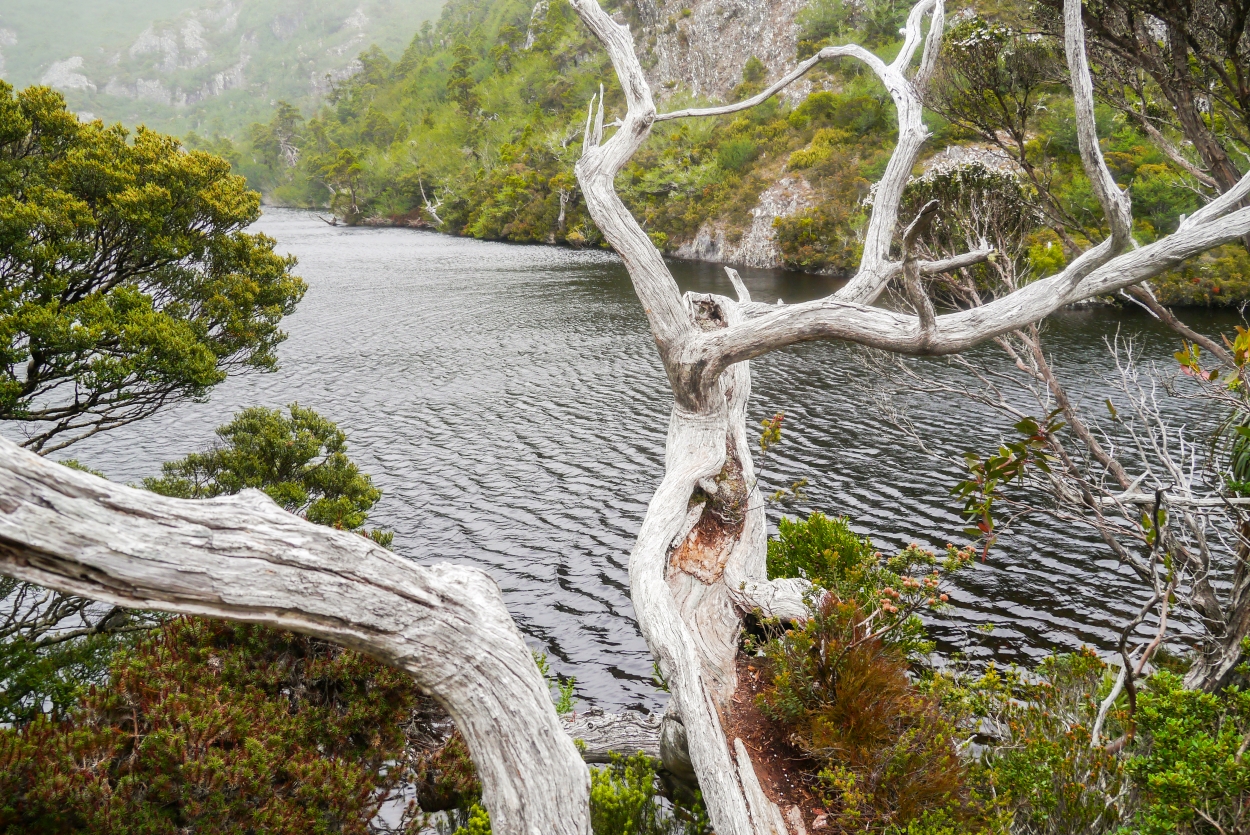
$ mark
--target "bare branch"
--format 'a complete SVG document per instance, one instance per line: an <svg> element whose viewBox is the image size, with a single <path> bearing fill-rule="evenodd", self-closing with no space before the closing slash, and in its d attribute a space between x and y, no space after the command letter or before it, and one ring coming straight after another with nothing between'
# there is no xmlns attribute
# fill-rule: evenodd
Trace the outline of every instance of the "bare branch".
<svg viewBox="0 0 1250 835"><path fill-rule="evenodd" d="M634 49L632 37L627 27L616 23L594 0L569 0L580 17L604 45L608 52L625 96L627 111L617 132L603 144L590 145L575 168L589 212L609 242L625 263L663 357L671 353L682 339L695 333L695 326L687 311L680 292L660 253L615 192L614 179L648 136L656 114L653 98Z"/></svg>
<svg viewBox="0 0 1250 835"><path fill-rule="evenodd" d="M1135 113L1138 117L1137 123L1165 154L1175 164L1203 185L1212 189L1218 189L1218 182L1207 173L1191 162L1163 135L1147 116Z"/></svg>
<svg viewBox="0 0 1250 835"><path fill-rule="evenodd" d="M632 756L641 751L656 761L660 758L660 719L658 715L631 711L615 714L606 713L599 709L592 708L584 712L563 715L561 719L569 736L582 743L581 753L584 761L590 763L610 763L614 756Z"/></svg>
<svg viewBox="0 0 1250 835"><path fill-rule="evenodd" d="M1214 356L1230 370L1236 367L1234 360L1225 347L1215 340L1190 328L1157 300L1148 284L1143 283L1126 289L1125 292L1136 302L1183 338L1202 347Z"/></svg>
<svg viewBox="0 0 1250 835"><path fill-rule="evenodd" d="M1183 230L1208 222L1212 219L1228 212L1240 204L1243 199L1250 193L1250 173L1238 181L1235 186L1209 203L1181 222L1179 229Z"/></svg>
<svg viewBox="0 0 1250 835"><path fill-rule="evenodd" d="M1097 137L1094 110L1093 86L1086 53L1081 0L1064 0L1064 32L1065 50L1071 81L1081 157L1085 172L1111 226L1113 247L1117 253L1130 244L1132 223L1129 196L1120 190L1105 163Z"/></svg>
<svg viewBox="0 0 1250 835"><path fill-rule="evenodd" d="M913 82L922 95L926 90L936 69L937 61L941 51L944 28L944 7L940 2L934 9L919 68ZM906 39L904 47L894 63L901 70L910 65L911 55L909 48L914 32L918 35L924 14L926 10L923 4L919 4L911 10L906 31ZM916 47L910 46L911 51Z"/></svg>
<svg viewBox="0 0 1250 835"><path fill-rule="evenodd" d="M1090 264L1077 261L1056 276L1037 281L985 305L936 317L933 331L924 332L917 317L840 300L837 296L783 307L748 308L749 319L741 324L706 334L696 351L707 359L706 372L710 379L729 365L798 343L821 339L837 339L906 354L931 355L956 353L1042 319L1066 305L1097 296L1110 294L1179 266L1186 259L1250 233L1250 209L1243 209L1200 227L1183 230L1103 264L1075 282ZM1095 250L1109 246L1108 240Z"/></svg>
<svg viewBox="0 0 1250 835"><path fill-rule="evenodd" d="M936 313L932 302L925 292L920 280L918 262L914 254L916 239L930 227L939 207L938 200L932 200L920 210L917 216L904 232L902 243L902 258L905 286L911 302L915 308L919 317L921 332L930 333L934 330Z"/></svg>
<svg viewBox="0 0 1250 835"><path fill-rule="evenodd" d="M944 259L929 261L918 261L918 267L921 275L934 275L952 272L992 260L995 254L995 250L991 248L983 248Z"/></svg>
<svg viewBox="0 0 1250 835"><path fill-rule="evenodd" d="M655 118L656 122L687 118L706 117L726 115L748 109L761 104L804 76L809 71L819 63L842 57L853 57L868 65L878 76L883 77L891 70L881 60L864 48L855 44L824 47L816 54L799 64L796 68L759 94L743 101L726 105L704 108L691 108L659 114Z"/></svg>
<svg viewBox="0 0 1250 835"><path fill-rule="evenodd" d="M740 304L747 304L751 303L751 297L748 289L736 270L729 267L724 268L734 288Z"/></svg>
<svg viewBox="0 0 1250 835"><path fill-rule="evenodd" d="M910 49L905 48L894 64L886 67L877 59L877 65L869 63L886 87L895 105L899 127L898 140L885 171L877 185L868 227L865 233L861 264L855 276L833 296L841 301L869 304L881 294L897 270L889 259L890 246L893 240L903 193L929 132L923 121L922 84L927 83L941 45L944 6L942 0L921 0L909 15L906 44L912 44ZM924 15L932 8L933 20L923 59L929 63L923 66L914 84L902 74L913 55Z"/></svg>
<svg viewBox="0 0 1250 835"><path fill-rule="evenodd" d="M434 220L440 226L444 223L437 213L437 209L442 206L442 200L438 199L433 205L427 196L426 196L421 178L419 176L419 186L423 200L425 210Z"/></svg>

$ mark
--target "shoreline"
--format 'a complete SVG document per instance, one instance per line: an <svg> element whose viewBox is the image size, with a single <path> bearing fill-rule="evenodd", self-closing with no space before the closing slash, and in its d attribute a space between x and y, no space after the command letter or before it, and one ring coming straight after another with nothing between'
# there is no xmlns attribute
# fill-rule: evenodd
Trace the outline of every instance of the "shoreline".
<svg viewBox="0 0 1250 835"><path fill-rule="evenodd" d="M362 219L356 223L348 223L331 214L329 220L321 214L322 209L276 204L262 200L261 210L276 209L309 213L333 228L402 229L470 240L475 240L519 246L551 246L574 251L602 251L616 253L609 247L595 247L579 246L551 238L544 241L519 241L495 238L477 238L440 230L432 223L420 217L420 212L385 217L377 216ZM673 251L660 250L664 258L688 263L785 273L839 280L839 276L829 272L809 271L783 265L761 266L729 261L718 261L678 254L680 247ZM1250 306L1250 297L1230 297L1229 303L1220 305L1184 304L1165 304L1172 310L1238 313ZM1064 307L1073 311L1115 307L1138 308L1132 303L1109 299L1090 299Z"/></svg>

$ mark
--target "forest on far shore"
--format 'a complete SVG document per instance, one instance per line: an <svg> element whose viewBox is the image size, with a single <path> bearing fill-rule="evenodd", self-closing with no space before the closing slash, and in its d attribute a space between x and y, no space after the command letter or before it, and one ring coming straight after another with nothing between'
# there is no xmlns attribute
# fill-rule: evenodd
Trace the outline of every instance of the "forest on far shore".
<svg viewBox="0 0 1250 835"><path fill-rule="evenodd" d="M308 115L281 101L267 123L254 123L241 139L193 134L187 144L221 154L275 205L328 209L345 222L410 225L483 239L603 247L603 240L585 212L571 168L579 156L587 105L604 82L610 118L622 105L608 61L564 0L533 6L526 0L451 0L436 24L423 26L397 62L375 48L361 54L362 70L333 86L324 104ZM811 71L812 92L798 99L779 98L737 116L661 123L619 183L623 197L661 249L672 253L704 229L722 233L731 247L749 231L760 195L783 178L800 179L811 187L810 206L774 220L781 267L846 276L858 264L870 190L891 155L896 128L893 106L879 81L855 62L842 60ZM1013 1L952 3L946 49L947 66L983 70L971 88L955 74L939 81L925 118L932 134L918 175L940 177L954 169L984 169L999 180L1032 210L1023 218L1028 268L1038 278L1055 272L1098 236L1103 217L1080 165L1070 93L1065 88L1062 50L1055 47L1053 9ZM1099 131L1112 172L1133 197L1135 239L1145 244L1174 229L1216 189L1201 159L1148 76L1138 90L1116 85L1110 46L1106 74L1100 78ZM841 0L815 0L799 14L799 61L828 43L859 42L889 59L898 49L907 6L886 1L842 5ZM1217 249L1155 284L1161 300L1176 305L1237 306L1250 296L1250 261L1243 247ZM1247 147L1246 112L1231 92L1209 116L1212 134L1234 161ZM751 55L731 100L752 96L768 84L763 63ZM696 104L678 87L666 92L663 110ZM629 3L615 4L621 18L639 25Z"/></svg>

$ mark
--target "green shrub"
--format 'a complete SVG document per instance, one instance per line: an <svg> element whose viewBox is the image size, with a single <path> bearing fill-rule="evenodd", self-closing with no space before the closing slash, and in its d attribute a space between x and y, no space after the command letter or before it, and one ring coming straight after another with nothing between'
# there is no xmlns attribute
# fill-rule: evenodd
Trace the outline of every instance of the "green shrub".
<svg viewBox="0 0 1250 835"><path fill-rule="evenodd" d="M922 820L936 821L936 815L953 824L974 828L982 818L965 785L965 768L958 751L959 722L944 711L938 697L920 690L907 676L907 661L902 651L876 637L876 624L868 619L858 603L824 595L806 623L769 642L764 648L767 683L758 700L762 712L784 726L788 739L816 764L812 787L827 811L831 832L850 833L918 830Z"/></svg>
<svg viewBox="0 0 1250 835"><path fill-rule="evenodd" d="M1246 756L1250 734L1250 693L1234 687L1218 694L1183 689L1180 677L1164 671L1154 674L1138 697L1135 717L1138 741L1125 765L1140 794L1140 806L1131 826L1123 831L1146 835L1208 835L1250 831L1250 757Z"/></svg>
<svg viewBox="0 0 1250 835"><path fill-rule="evenodd" d="M675 806L666 808L657 796L655 765L649 757L640 752L628 758L614 756L610 765L592 770L590 799L592 832L596 835L702 835L708 821L697 799L692 807Z"/></svg>
<svg viewBox="0 0 1250 835"><path fill-rule="evenodd" d="M864 589L866 572L881 560L870 539L860 537L852 531L846 517L829 517L816 510L805 520L795 520L785 517L778 522L778 536L769 540L767 547L766 565L768 576L772 579L787 577L802 577L827 589L848 591L850 596Z"/></svg>
<svg viewBox="0 0 1250 835"><path fill-rule="evenodd" d="M1178 269L1164 274L1151 282L1157 296L1163 304L1179 306L1237 307L1250 297L1250 256L1241 244L1232 244L1214 249L1187 262Z"/></svg>
<svg viewBox="0 0 1250 835"><path fill-rule="evenodd" d="M382 494L347 456L346 434L333 423L312 410L291 403L288 418L281 411L258 407L244 409L228 424L217 428L218 446L163 465L163 477L145 479L144 487L160 494L184 498L206 498L237 493L246 488L261 489L277 503L315 523L353 531L364 525L368 511Z"/></svg>
<svg viewBox="0 0 1250 835"><path fill-rule="evenodd" d="M115 654L106 686L94 688L64 720L41 717L22 728L0 731L0 833L111 832L153 833L316 832L364 833L384 800L397 794L408 771L393 764L405 760L406 737L403 728L422 698L407 675L364 656L320 641L270 628L179 617Z"/></svg>
<svg viewBox="0 0 1250 835"><path fill-rule="evenodd" d="M470 808L468 819L465 826L458 828L453 835L491 835L491 827L488 812L479 804L475 804Z"/></svg>
<svg viewBox="0 0 1250 835"><path fill-rule="evenodd" d="M915 662L932 650L917 612L925 608L937 608L946 603L947 595L940 590L941 578L971 564L973 553L971 548L957 549L948 545L944 559L913 543L887 561L868 539L859 537L851 530L845 517L828 517L818 511L802 521L783 517L778 523L779 535L768 542L766 565L769 578L801 577L830 592L838 601L855 605L873 614L876 630L887 628L881 639L910 662Z"/></svg>
<svg viewBox="0 0 1250 835"><path fill-rule="evenodd" d="M1091 649L1074 654L1053 656L1044 660L1030 676L1012 671L1003 676L992 668L978 685L981 710L989 715L1000 736L977 765L975 776L985 793L995 796L1015 833L1105 833L1114 831L1123 813L1128 788L1122 760L1101 745L1091 746L1091 731L1099 710L1100 698L1110 686L1106 666ZM1119 731L1115 715L1105 733Z"/></svg>
<svg viewBox="0 0 1250 835"><path fill-rule="evenodd" d="M105 676L111 656L121 639L114 634L102 633L46 646L20 635L12 636L0 644L0 725L20 725L32 721L39 715L48 714L60 717L72 709L92 684L101 681ZM0 578L0 601L18 593L19 583L8 578Z"/></svg>
<svg viewBox="0 0 1250 835"><path fill-rule="evenodd" d="M758 152L754 142L746 138L733 138L722 143L717 150L717 163L724 169L730 171L738 171L754 160Z"/></svg>
<svg viewBox="0 0 1250 835"><path fill-rule="evenodd" d="M837 128L822 128L816 132L808 147L792 152L788 164L789 170L797 170L809 168L827 160L835 151L836 147L850 136L847 131Z"/></svg>
<svg viewBox="0 0 1250 835"><path fill-rule="evenodd" d="M939 587L943 573L956 571L972 562L973 550L948 547L945 560L914 544L886 561L869 540L854 534L846 520L815 512L806 520L780 519L778 537L768 542L767 567L769 578L803 576L814 584L811 619L770 639L764 646L766 684L757 702L765 715L784 726L789 740L814 761L811 784L829 812L829 824L838 832L941 832L945 829L978 825L982 817L965 784L965 769L955 744L961 716L944 710L940 694L912 683L907 668L932 649L917 612L942 606L946 598Z"/></svg>
<svg viewBox="0 0 1250 835"><path fill-rule="evenodd" d="M590 810L591 828L594 835L703 835L708 829L708 820L697 796L692 805L665 805L657 794L655 764L646 754L639 752L629 757L614 755L610 765L591 769ZM473 805L466 825L456 830L455 835L491 835L489 817L483 806Z"/></svg>
<svg viewBox="0 0 1250 835"><path fill-rule="evenodd" d="M813 207L774 220L781 257L790 268L846 274L857 267L862 253L862 243L859 232L866 223L863 200L869 189L869 183L861 174L860 165L852 155L854 149L836 149L829 145L829 153L804 157L805 151L796 151L801 161L812 165L812 170L803 175L811 182L819 181L829 198ZM870 150L865 156L874 159Z"/></svg>

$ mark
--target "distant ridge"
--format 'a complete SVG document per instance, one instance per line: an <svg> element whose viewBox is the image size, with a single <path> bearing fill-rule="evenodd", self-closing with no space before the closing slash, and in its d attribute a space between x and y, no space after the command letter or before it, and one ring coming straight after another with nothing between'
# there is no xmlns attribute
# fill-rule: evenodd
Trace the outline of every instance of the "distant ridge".
<svg viewBox="0 0 1250 835"><path fill-rule="evenodd" d="M268 118L278 100L308 110L334 80L341 80L360 66L356 56L373 46L397 58L423 23L437 16L444 0L45 0L0 9L0 77L19 88L40 82L58 88L80 115L133 125L143 124L167 132L236 135L252 121Z"/></svg>

